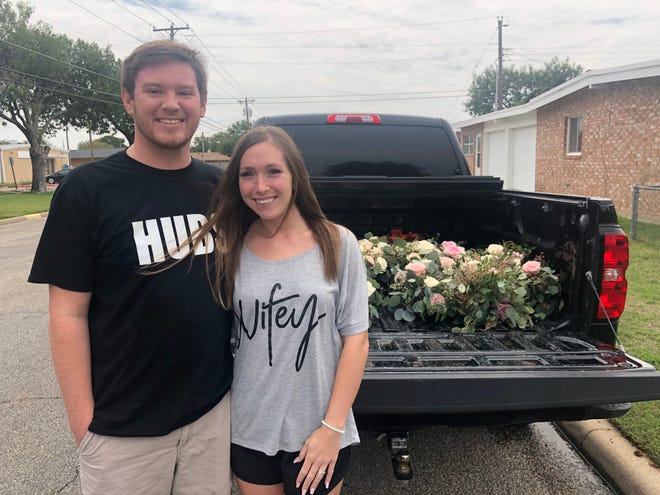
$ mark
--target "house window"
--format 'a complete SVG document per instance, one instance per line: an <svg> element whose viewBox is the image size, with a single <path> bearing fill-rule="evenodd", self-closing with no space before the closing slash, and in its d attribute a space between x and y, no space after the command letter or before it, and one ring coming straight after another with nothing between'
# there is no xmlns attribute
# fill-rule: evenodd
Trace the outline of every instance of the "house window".
<svg viewBox="0 0 660 495"><path fill-rule="evenodd" d="M567 154L581 154L582 140L582 125L583 117L569 117L567 120L567 128L566 151Z"/></svg>
<svg viewBox="0 0 660 495"><path fill-rule="evenodd" d="M463 140L463 151L465 155L470 155L474 154L474 134L465 134Z"/></svg>
<svg viewBox="0 0 660 495"><path fill-rule="evenodd" d="M482 160L482 134L477 134L476 137L476 150L475 165L476 169L480 169L481 168Z"/></svg>

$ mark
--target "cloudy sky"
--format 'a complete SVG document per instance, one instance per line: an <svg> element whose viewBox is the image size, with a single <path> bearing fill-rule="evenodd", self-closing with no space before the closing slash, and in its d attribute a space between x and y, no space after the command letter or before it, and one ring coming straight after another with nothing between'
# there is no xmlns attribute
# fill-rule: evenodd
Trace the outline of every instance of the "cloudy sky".
<svg viewBox="0 0 660 495"><path fill-rule="evenodd" d="M122 59L139 43L170 36L168 32L154 29L185 28L175 32L175 39L195 47L205 56L210 78L208 111L198 132L210 135L243 118L246 97L253 118L281 113L346 112L396 113L442 117L454 122L468 117L463 107L471 77L497 62L497 17L504 17L503 40L505 65L540 67L553 57L566 58L590 70L660 59L660 3L655 0L624 2L617 0L545 1L483 0L221 0L26 0L36 9L32 18L50 24L54 31L109 47ZM0 139L23 139L21 134L11 126L0 127ZM85 138L85 132L70 131L70 147ZM50 140L54 146L64 146L63 132Z"/></svg>

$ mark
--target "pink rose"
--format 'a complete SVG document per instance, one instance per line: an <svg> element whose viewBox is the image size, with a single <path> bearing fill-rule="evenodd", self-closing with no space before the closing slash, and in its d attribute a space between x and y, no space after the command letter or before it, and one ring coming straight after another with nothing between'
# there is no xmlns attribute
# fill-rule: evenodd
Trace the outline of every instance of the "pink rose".
<svg viewBox="0 0 660 495"><path fill-rule="evenodd" d="M441 243L442 250L445 254L453 258L458 256L464 253L465 249L459 246L453 241L445 241Z"/></svg>
<svg viewBox="0 0 660 495"><path fill-rule="evenodd" d="M536 261L528 261L522 265L522 268L523 272L529 275L533 275L539 273L541 266L540 262Z"/></svg>
<svg viewBox="0 0 660 495"><path fill-rule="evenodd" d="M451 268L455 266L455 262L452 258L445 256L444 256L440 258L440 263L443 268Z"/></svg>
<svg viewBox="0 0 660 495"><path fill-rule="evenodd" d="M499 318L502 320L506 320L508 317L506 313L506 309L511 305L507 303L499 303L498 301L497 307Z"/></svg>
<svg viewBox="0 0 660 495"><path fill-rule="evenodd" d="M366 261L373 266L375 263L375 261L373 257L369 255L365 255L367 256L364 256L365 261Z"/></svg>
<svg viewBox="0 0 660 495"><path fill-rule="evenodd" d="M443 295L438 293L433 293L430 297L430 305L433 306L437 306L441 305L445 303L445 299Z"/></svg>
<svg viewBox="0 0 660 495"><path fill-rule="evenodd" d="M406 265L405 268L406 270L410 270L418 276L422 275L426 270L426 266L423 263L415 261Z"/></svg>

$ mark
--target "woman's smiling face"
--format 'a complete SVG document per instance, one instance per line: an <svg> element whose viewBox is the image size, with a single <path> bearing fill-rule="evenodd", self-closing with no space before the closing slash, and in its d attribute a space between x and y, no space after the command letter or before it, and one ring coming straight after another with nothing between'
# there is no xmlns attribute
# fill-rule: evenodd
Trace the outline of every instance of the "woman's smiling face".
<svg viewBox="0 0 660 495"><path fill-rule="evenodd" d="M263 141L248 148L241 158L239 170L239 188L242 199L265 223L279 225L285 216L292 198L292 177L283 154L277 146L271 141Z"/></svg>

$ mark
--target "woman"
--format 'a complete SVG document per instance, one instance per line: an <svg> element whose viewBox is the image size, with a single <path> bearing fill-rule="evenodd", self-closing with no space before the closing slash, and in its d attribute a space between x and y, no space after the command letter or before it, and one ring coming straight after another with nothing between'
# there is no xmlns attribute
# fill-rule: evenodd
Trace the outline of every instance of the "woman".
<svg viewBox="0 0 660 495"><path fill-rule="evenodd" d="M302 158L293 141L282 129L275 127L255 127L239 139L212 203L212 213L200 239L213 227L217 233L215 292L223 306L233 308L236 345L232 394L232 468L242 495L338 494L348 469L351 445L359 442L351 407L360 385L368 352L368 301L365 267L356 239L350 231L326 219L312 190Z"/></svg>

